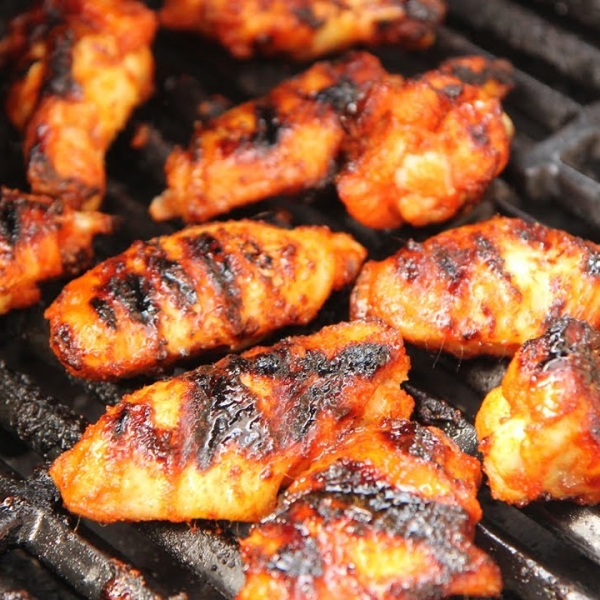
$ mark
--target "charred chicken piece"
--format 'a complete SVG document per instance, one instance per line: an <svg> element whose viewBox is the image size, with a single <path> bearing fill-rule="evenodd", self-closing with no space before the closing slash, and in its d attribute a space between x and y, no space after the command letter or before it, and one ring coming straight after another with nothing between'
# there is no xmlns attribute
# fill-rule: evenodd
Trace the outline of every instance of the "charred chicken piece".
<svg viewBox="0 0 600 600"><path fill-rule="evenodd" d="M582 504L594 504L600 502L600 386L600 333L585 322L567 316L553 322L542 336L525 342L510 363L501 385L486 396L476 418L476 428L492 494L495 498L521 506L536 500L551 499L570 499Z"/></svg>
<svg viewBox="0 0 600 600"><path fill-rule="evenodd" d="M588 320L594 328L600 328L600 246L562 231L518 219L496 217L489 220L448 230L419 243L410 241L394 255L378 262L366 262L351 294L351 318L377 316L398 329L406 340L432 351L444 351L465 358L483 354L511 357L526 340L541 336L552 319L566 315Z"/></svg>
<svg viewBox="0 0 600 600"><path fill-rule="evenodd" d="M23 132L27 177L33 192L57 196L76 209L94 209L99 206L105 191L104 155L116 134L121 130L133 109L148 97L152 90L154 62L150 46L158 23L154 12L135 0L46 0L13 20L6 38L0 42L0 63L11 69L12 77L6 105L8 115L14 125Z"/></svg>
<svg viewBox="0 0 600 600"><path fill-rule="evenodd" d="M68 508L73 512L102 522L157 519L181 522L197 518L256 521L274 509L279 488L293 479L311 460L336 443L343 432L362 423L388 416L408 417L413 409L413 399L399 388L407 376L409 361L398 333L377 321L358 321L329 326L312 335L287 338L271 347L256 347L239 355L230 355L215 363L146 387L129 395L88 428L78 443L55 461L49 470Z"/></svg>
<svg viewBox="0 0 600 600"><path fill-rule="evenodd" d="M438 69L404 82L394 78L384 78L372 86L358 105L356 118L348 121L348 135L344 145L346 160L336 178L338 194L351 216L363 224L377 229L392 228L407 224L418 227L441 222L468 211L481 199L491 180L503 170L508 160L513 127L509 118L502 110L501 99L510 88L511 66L505 61L489 61L481 57L473 56L449 60Z"/></svg>
<svg viewBox="0 0 600 600"><path fill-rule="evenodd" d="M446 6L442 0L354 0L342 2L331 0L245 0L234 2L222 0L167 0L160 12L160 18L163 25L169 28L199 32L225 46L235 57L246 58L256 55L279 55L298 60L309 60L356 45L373 46L391 44L410 49L425 48L433 43L436 29L445 16Z"/></svg>
<svg viewBox="0 0 600 600"><path fill-rule="evenodd" d="M353 282L366 256L366 250L348 234L333 232L325 226L305 226L290 230L256 221L244 220L193 226L170 235L135 243L122 254L109 258L67 285L45 313L50 325L50 343L54 352L72 374L90 379L111 379L156 371L176 361L209 350L238 350L284 326L305 325L313 319L333 291Z"/></svg>
<svg viewBox="0 0 600 600"><path fill-rule="evenodd" d="M481 474L479 461L462 453L455 444L439 430L420 426L411 421L397 420L382 427L370 426L349 433L336 449L322 456L284 492L275 511L253 528L249 536L240 542L246 573L246 583L236 600L307 599L333 600L341 598L400 599L428 599L456 595L499 596L502 585L499 569L491 559L473 544L475 525L482 515L476 496Z"/></svg>
<svg viewBox="0 0 600 600"><path fill-rule="evenodd" d="M45 280L77 274L89 265L93 253L92 242L94 235L111 233L114 223L113 217L95 212L79 212L47 196L26 194L19 191L2 187L0 191L0 314L34 305L40 298L39 284Z"/></svg>
<svg viewBox="0 0 600 600"><path fill-rule="evenodd" d="M186 222L201 222L240 206L246 205L277 194L292 194L327 183L331 180L344 134L342 119L344 113L352 108L371 83L383 76L385 72L378 59L367 53L354 53L342 60L317 63L301 74L283 82L264 97L237 106L197 128L187 150L176 148L166 162L168 189L152 202L149 211L155 220L165 220L180 216Z"/></svg>

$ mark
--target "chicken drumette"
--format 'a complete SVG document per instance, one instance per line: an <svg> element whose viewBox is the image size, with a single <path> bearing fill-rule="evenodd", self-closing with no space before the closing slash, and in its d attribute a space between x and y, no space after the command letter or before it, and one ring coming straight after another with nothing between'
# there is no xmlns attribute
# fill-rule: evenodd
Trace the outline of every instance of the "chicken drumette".
<svg viewBox="0 0 600 600"><path fill-rule="evenodd" d="M104 159L106 150L135 107L147 98L152 91L154 63L151 47L157 24L155 13L136 0L44 0L12 21L7 35L0 43L0 62L11 75L6 108L10 120L24 134L23 144L28 180L33 192L57 196L75 208L95 209L99 206L105 191Z"/></svg>
<svg viewBox="0 0 600 600"><path fill-rule="evenodd" d="M50 325L50 344L57 356L73 375L93 379L110 379L158 371L176 361L210 350L238 350L284 326L305 325L313 319L332 292L354 281L366 255L366 250L348 234L333 232L325 226L306 226L288 229L257 221L241 220L198 225L145 242L138 241L123 253L109 258L67 285L45 313Z"/></svg>
<svg viewBox="0 0 600 600"><path fill-rule="evenodd" d="M92 242L94 235L111 233L114 223L113 218L102 213L76 211L60 201L46 196L27 194L9 188L0 188L0 314L35 304L40 298L39 284L48 279L75 275L87 267L91 261L93 252Z"/></svg>
<svg viewBox="0 0 600 600"><path fill-rule="evenodd" d="M600 333L584 321L564 317L552 322L544 334L523 344L511 362L501 384L487 395L477 415L475 423L486 472L492 493L495 498L518 505L545 499L571 499L582 504L595 504L600 502L600 356Z"/></svg>
<svg viewBox="0 0 600 600"><path fill-rule="evenodd" d="M423 600L454 595L499 595L502 585L499 569L490 558L473 544L475 525L482 516L476 496L481 477L479 461L464 454L440 430L420 426L406 419L380 423L372 423L349 433L332 451L325 453L283 493L277 509L252 530L250 536L240 541L247 581L236 600L296 600L353 598Z"/></svg>
<svg viewBox="0 0 600 600"><path fill-rule="evenodd" d="M255 521L273 510L280 487L293 479L324 450L335 446L342 433L365 422L375 422L386 416L408 418L413 408L413 399L399 388L411 366L398 333L376 321L356 321L326 327L313 335L288 338L270 347L256 347L239 355L229 355L218 362L144 388L128 396L88 428L79 442L55 461L49 471L70 511L102 522L157 519L180 521L202 518Z"/></svg>
<svg viewBox="0 0 600 600"><path fill-rule="evenodd" d="M444 351L465 358L483 354L511 357L526 340L542 335L551 320L564 315L587 319L594 327L600 328L600 246L557 229L514 218L496 217L486 221L447 230L420 243L411 240L394 255L383 260L366 262L357 281L351 297L351 315L355 318L377 316L398 329L406 340L433 351Z"/></svg>
<svg viewBox="0 0 600 600"><path fill-rule="evenodd" d="M434 41L436 29L445 16L446 6L442 0L352 0L341 2L334 0L238 0L167 0L160 12L161 23L166 27L184 30L197 31L227 47L231 53L240 58L247 58L254 55L280 55L299 60L312 59L356 45L373 46L391 44L410 49L427 47Z"/></svg>

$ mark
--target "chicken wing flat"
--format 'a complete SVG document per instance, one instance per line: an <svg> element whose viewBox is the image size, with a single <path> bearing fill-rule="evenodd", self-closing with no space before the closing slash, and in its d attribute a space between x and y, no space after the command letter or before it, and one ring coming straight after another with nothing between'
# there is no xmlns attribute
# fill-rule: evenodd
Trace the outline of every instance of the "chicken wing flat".
<svg viewBox="0 0 600 600"><path fill-rule="evenodd" d="M542 335L551 320L566 315L587 319L593 327L600 329L600 246L556 229L514 218L496 217L489 220L448 230L419 243L410 241L394 255L378 262L366 262L351 294L351 318L377 316L398 329L406 340L433 351L445 351L464 358L482 354L512 356L526 340Z"/></svg>
<svg viewBox="0 0 600 600"><path fill-rule="evenodd" d="M555 320L542 336L525 342L511 362L501 384L487 395L477 415L475 424L492 494L495 498L518 505L544 499L571 499L582 504L594 504L600 502L600 352L600 333L585 322L568 317Z"/></svg>
<svg viewBox="0 0 600 600"><path fill-rule="evenodd" d="M33 192L58 196L75 208L95 209L99 206L105 191L104 159L106 150L135 107L149 96L152 90L154 62L150 46L157 24L155 13L134 0L46 0L14 19L6 37L0 44L0 62L12 68L13 80L9 88L6 109L13 124L23 132L27 177Z"/></svg>
<svg viewBox="0 0 600 600"><path fill-rule="evenodd" d="M418 227L445 221L468 210L481 199L491 180L499 174L507 164L513 131L512 123L502 108L501 99L510 88L511 66L505 61L489 61L478 55L449 60L437 70L431 71L418 78L404 81L393 78L384 78L372 85L358 106L355 118L348 121L348 135L344 145L346 160L336 178L337 193L352 217L367 226L379 229L398 227L406 223Z"/></svg>
<svg viewBox="0 0 600 600"><path fill-rule="evenodd" d="M366 256L366 250L348 234L333 232L325 226L306 226L290 230L256 221L243 220L193 226L170 235L135 243L122 254L109 258L67 285L45 313L50 325L50 343L54 352L72 374L90 379L112 379L155 371L176 361L209 350L237 350L284 326L304 325L311 321L333 291L353 282Z"/></svg>
<svg viewBox="0 0 600 600"><path fill-rule="evenodd" d="M289 337L270 347L256 347L166 381L160 381L126 397L86 430L80 441L51 465L50 473L70 511L102 522L155 519L181 521L202 518L256 521L274 509L279 487L294 478L312 459L336 443L343 432L362 423L389 415L404 418L411 414L414 400L399 388L411 366L398 333L377 321L367 322L357 321L329 326L310 336Z"/></svg>
<svg viewBox="0 0 600 600"><path fill-rule="evenodd" d="M234 55L240 58L247 58L256 55L281 55L297 60L312 59L356 45L375 46L385 44L392 44L411 49L423 48L432 44L435 38L435 31L445 16L446 6L441 0L352 0L341 2L334 0L239 0L235 1L215 0L167 0L159 14L163 25L170 28L199 32L223 45Z"/></svg>
<svg viewBox="0 0 600 600"><path fill-rule="evenodd" d="M499 569L491 559L473 543L475 525L482 515L476 496L481 474L479 461L464 454L438 429L421 427L413 422L398 420L381 427L367 427L351 432L337 448L321 457L284 492L275 511L253 528L249 536L240 542L246 573L246 583L236 600L295 600L351 598L425 600L453 595L495 596L500 593L502 585Z"/></svg>
<svg viewBox="0 0 600 600"><path fill-rule="evenodd" d="M331 180L344 134L342 117L347 108L354 105L368 86L385 73L378 59L367 53L354 53L342 60L317 63L301 74L280 84L264 97L237 106L196 129L188 149L176 148L167 159L166 168L168 188L151 203L150 212L154 219L163 220L179 217L188 222L201 222L240 206L279 194L291 194L327 183Z"/></svg>
<svg viewBox="0 0 600 600"><path fill-rule="evenodd" d="M47 196L26 194L19 191L1 187L0 192L0 314L34 305L40 298L39 283L49 279L76 274L88 266L93 254L92 241L95 234L110 233L113 227L113 220L110 216L95 212L79 212Z"/></svg>

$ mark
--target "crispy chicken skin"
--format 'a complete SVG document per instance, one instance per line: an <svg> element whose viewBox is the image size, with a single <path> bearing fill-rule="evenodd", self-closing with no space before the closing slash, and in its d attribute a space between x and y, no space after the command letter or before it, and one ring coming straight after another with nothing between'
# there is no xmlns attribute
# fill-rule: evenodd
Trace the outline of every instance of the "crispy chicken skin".
<svg viewBox="0 0 600 600"><path fill-rule="evenodd" d="M58 196L76 209L94 209L99 206L105 191L104 155L108 147L135 107L149 96L152 90L154 62L150 46L157 26L156 14L135 0L46 0L13 20L6 38L0 42L0 62L13 73L6 103L7 112L14 125L23 132L23 144L28 180L33 192Z"/></svg>
<svg viewBox="0 0 600 600"><path fill-rule="evenodd" d="M122 254L109 258L67 285L45 313L50 325L50 343L54 352L72 374L90 379L111 379L156 371L178 360L208 350L237 350L284 326L304 325L311 321L333 291L353 282L366 256L366 250L348 234L333 232L325 226L302 226L290 230L257 221L241 220L192 226L173 234L134 244Z"/></svg>
<svg viewBox="0 0 600 600"><path fill-rule="evenodd" d="M331 180L344 133L342 118L347 108L353 106L368 86L385 73L378 59L367 53L353 53L343 59L317 63L299 75L283 82L262 98L246 102L197 127L187 150L176 148L167 159L166 168L168 189L151 203L150 212L154 219L163 220L179 217L188 222L201 222L240 206L246 205L277 194L291 194L321 185Z"/></svg>
<svg viewBox="0 0 600 600"><path fill-rule="evenodd" d="M312 335L287 338L271 347L257 347L165 381L160 381L123 398L117 406L109 408L96 424L89 426L80 441L51 465L50 473L70 511L102 522L157 519L181 522L196 518L256 521L275 508L277 492L320 453L335 444L343 432L362 423L388 416L406 418L413 410L413 399L399 388L411 366L398 333L377 321L357 321L329 326Z"/></svg>
<svg viewBox="0 0 600 600"><path fill-rule="evenodd" d="M446 6L441 0L351 0L343 2L332 0L229 0L167 0L159 14L163 25L170 28L199 32L217 41L239 58L247 58L256 55L280 55L297 60L309 60L356 45L375 46L385 44L393 44L410 49L425 48L433 43L436 29L445 16Z"/></svg>
<svg viewBox="0 0 600 600"><path fill-rule="evenodd" d="M473 544L475 525L482 515L476 496L481 474L478 461L464 454L440 430L423 427L407 420L396 420L381 427L372 425L349 433L336 449L322 456L284 492L275 511L253 528L249 536L240 542L246 573L246 582L236 600L295 600L351 598L425 600L453 595L499 596L502 585L499 569L490 558Z"/></svg>
<svg viewBox="0 0 600 600"><path fill-rule="evenodd" d="M496 217L489 220L448 230L419 243L411 240L393 256L380 261L366 262L351 294L351 318L379 317L400 331L405 340L433 351L444 351L465 358L483 354L511 357L525 341L541 335L552 319L566 315L587 319L595 328L600 328L600 246L559 230L513 218Z"/></svg>
<svg viewBox="0 0 600 600"><path fill-rule="evenodd" d="M34 304L40 299L39 283L52 278L75 275L89 265L93 255L92 241L95 234L110 233L114 223L110 216L95 212L79 212L47 196L26 194L19 191L2 187L0 191L0 315L14 309L24 308Z"/></svg>
<svg viewBox="0 0 600 600"><path fill-rule="evenodd" d="M490 181L500 173L507 163L513 131L512 123L501 107L501 98L510 90L511 66L505 61L489 61L482 57L472 56L451 59L435 70L404 82L395 78L384 78L372 86L358 105L356 118L348 121L348 135L344 143L345 161L336 178L337 191L351 216L363 224L377 229L392 228L407 224L418 227L445 221L468 210L481 199Z"/></svg>
<svg viewBox="0 0 600 600"><path fill-rule="evenodd" d="M477 415L475 424L491 491L495 498L518 505L544 499L570 499L582 504L594 504L600 502L600 356L600 334L587 323L568 317L555 320L543 335L526 342L511 361L501 384L487 395Z"/></svg>

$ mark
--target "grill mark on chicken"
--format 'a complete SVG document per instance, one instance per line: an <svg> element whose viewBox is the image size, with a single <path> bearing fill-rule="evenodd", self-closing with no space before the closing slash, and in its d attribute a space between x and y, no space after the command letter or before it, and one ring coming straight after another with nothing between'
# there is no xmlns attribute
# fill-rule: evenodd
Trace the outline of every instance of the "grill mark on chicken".
<svg viewBox="0 0 600 600"><path fill-rule="evenodd" d="M191 423L191 437L195 446L195 459L200 468L205 469L212 464L219 450L223 445L235 442L241 451L252 457L257 457L273 451L273 442L265 422L257 408L258 397L241 382L242 365L233 358L229 363L230 368L213 373L209 370L200 372L190 379L194 386L188 391L189 398L185 412L187 421Z"/></svg>
<svg viewBox="0 0 600 600"><path fill-rule="evenodd" d="M150 325L154 323L156 318L156 314L160 311L160 306L155 303L152 298L152 291L146 280L140 275L133 273L126 273L123 275L117 275L110 278L103 290L105 293L114 298L128 311L128 315L132 320L143 323L145 325Z"/></svg>
<svg viewBox="0 0 600 600"><path fill-rule="evenodd" d="M115 331L118 329L117 324L117 318L114 309L107 300L98 296L95 296L90 299L90 304L99 318L106 326ZM63 343L67 341L63 337Z"/></svg>
<svg viewBox="0 0 600 600"><path fill-rule="evenodd" d="M325 24L325 20L316 16L311 6L305 6L301 7L292 9L292 13L296 16L299 22L306 25L312 29L316 30L320 28Z"/></svg>
<svg viewBox="0 0 600 600"><path fill-rule="evenodd" d="M345 113L353 113L356 109L356 103L363 91L350 79L342 77L339 82L320 90L314 95L314 99L319 102L332 106L335 111L342 115Z"/></svg>
<svg viewBox="0 0 600 600"><path fill-rule="evenodd" d="M54 40L54 44L50 53L48 63L48 75L41 90L41 94L48 95L55 95L62 98L71 98L75 100L80 100L82 95L82 88L80 84L75 81L72 72L72 54L75 42L73 31L66 30L63 36L56 36Z"/></svg>
<svg viewBox="0 0 600 600"><path fill-rule="evenodd" d="M12 249L16 246L20 239L21 235L21 226L19 216L19 207L20 201L13 202L3 196L0 199L0 238L4 243L0 243L0 248L5 251L7 242Z"/></svg>
<svg viewBox="0 0 600 600"><path fill-rule="evenodd" d="M131 436L132 441L138 444L149 457L172 468L176 466L173 462L175 457L172 451L172 432L161 431L153 426L152 408L142 404L131 404L123 403L117 407L116 419L112 427L112 433L117 439L127 435Z"/></svg>
<svg viewBox="0 0 600 600"><path fill-rule="evenodd" d="M184 242L191 258L203 262L211 278L217 293L224 298L224 311L227 319L236 335L242 334L244 327L241 316L242 307L240 298L241 294L238 283L235 265L224 250L219 240L208 233L202 233L197 236L187 237Z"/></svg>
<svg viewBox="0 0 600 600"><path fill-rule="evenodd" d="M269 147L276 145L279 141L283 125L280 120L278 114L277 107L271 103L265 102L257 102L255 106L256 123L256 127L251 140L252 143Z"/></svg>
<svg viewBox="0 0 600 600"><path fill-rule="evenodd" d="M193 436L198 448L197 462L205 469L214 461L219 448L233 440L250 456L258 457L293 442L302 440L314 425L319 413L331 403L331 399L337 396L350 379L357 377L370 378L390 360L390 350L385 345L363 343L348 346L331 358L318 351L308 351L304 356L296 357L286 345L254 356L250 359L234 356L229 357L216 373L212 370L196 371L188 379L192 385L189 394L192 407L187 412L195 423ZM294 400L285 407L286 428L268 430L257 407L258 398L240 380L245 375L267 377L276 382L283 383ZM339 418L347 416L345 408L337 414Z"/></svg>

